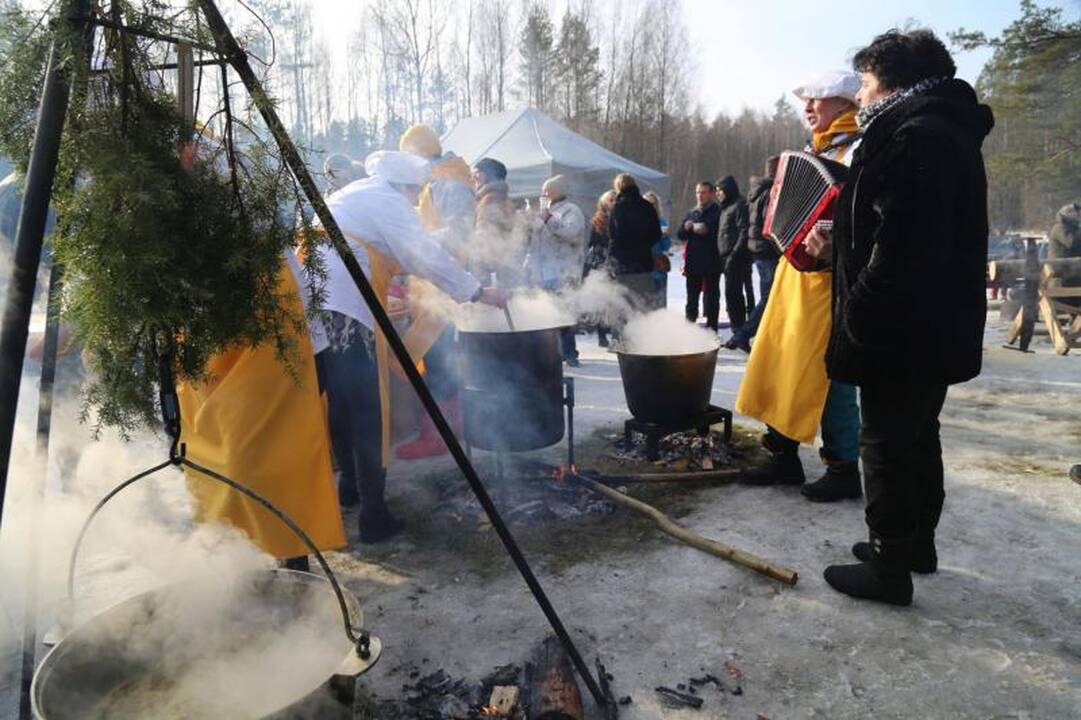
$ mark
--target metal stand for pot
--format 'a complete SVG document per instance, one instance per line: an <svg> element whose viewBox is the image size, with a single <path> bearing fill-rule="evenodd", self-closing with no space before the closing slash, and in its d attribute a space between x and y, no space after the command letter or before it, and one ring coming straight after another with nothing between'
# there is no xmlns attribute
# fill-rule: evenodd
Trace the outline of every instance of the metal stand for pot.
<svg viewBox="0 0 1081 720"><path fill-rule="evenodd" d="M567 469L575 465L574 415L575 399L575 382L573 377L566 377L562 379L563 395L561 402L566 410L565 433L567 444ZM504 449L496 449L497 479L502 482L503 477L502 470L504 463L503 459L509 451ZM463 424L468 428L470 422L469 415L471 403L463 402ZM469 443L467 435L463 440L467 457L472 463L473 455L473 446ZM467 388L462 392L470 392Z"/></svg>
<svg viewBox="0 0 1081 720"><path fill-rule="evenodd" d="M712 425L721 421L724 425L724 439L726 443L731 440L732 430L732 414L729 410L710 404L703 414L684 423L666 425L644 421L632 418L625 421L624 432L625 447L630 449L635 431L646 437L646 458L653 461L659 458L659 441L668 435L694 429L702 437L708 436Z"/></svg>

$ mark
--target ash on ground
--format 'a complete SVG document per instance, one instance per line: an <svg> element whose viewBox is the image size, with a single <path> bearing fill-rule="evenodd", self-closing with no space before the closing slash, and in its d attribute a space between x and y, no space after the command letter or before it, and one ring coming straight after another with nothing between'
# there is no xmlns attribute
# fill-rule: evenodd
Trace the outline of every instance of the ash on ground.
<svg viewBox="0 0 1081 720"><path fill-rule="evenodd" d="M659 454L657 460L649 460L647 453L647 440L643 434L634 432L629 445L622 434L611 434L606 437L613 442L613 451L607 454L609 458L621 462L640 464L649 464L667 471L681 472L688 471L713 470L735 465L744 456L740 450L725 442L723 434L711 430L705 437L693 430L670 434L660 439L658 445Z"/></svg>
<svg viewBox="0 0 1081 720"><path fill-rule="evenodd" d="M354 710L354 717L387 720L474 720L482 718L492 718L494 713L486 710L495 687L520 687L523 683L523 668L512 664L495 667L491 673L477 683L450 676L444 669L432 669L426 659L419 666L410 662L393 667L387 674L402 677L401 699L385 700L359 695ZM528 716L528 698L522 694L512 714L500 716L511 720L525 720Z"/></svg>
<svg viewBox="0 0 1081 720"><path fill-rule="evenodd" d="M564 479L565 468L522 458L508 458L485 473L487 488L505 522L511 525L529 526L558 521L569 521L610 514L616 509L613 503L585 488ZM491 530L491 524L465 480L458 476L437 481L438 502L432 512L436 518L452 524L475 528L480 531Z"/></svg>

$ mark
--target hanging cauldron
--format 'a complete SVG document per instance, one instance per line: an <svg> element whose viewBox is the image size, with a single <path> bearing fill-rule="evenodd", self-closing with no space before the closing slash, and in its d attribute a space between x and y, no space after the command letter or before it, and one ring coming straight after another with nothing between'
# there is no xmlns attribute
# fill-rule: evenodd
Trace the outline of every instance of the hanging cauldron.
<svg viewBox="0 0 1081 720"><path fill-rule="evenodd" d="M341 629L342 615L328 580L310 573L278 570L254 575L243 602L222 617L204 618L204 623L191 623L190 594L180 585L168 586L130 598L77 627L49 652L35 674L31 691L34 716L42 720L106 719L117 720L221 717L256 718L333 717L350 695L354 678L368 669L379 656L378 639L372 637L368 660L362 660ZM343 591L352 624L361 627L361 611L355 596Z"/></svg>
<svg viewBox="0 0 1081 720"><path fill-rule="evenodd" d="M680 425L702 416L709 407L719 347L702 352L674 355L657 355L639 354L616 349L626 400L631 413L637 420L664 426Z"/></svg>
<svg viewBox="0 0 1081 720"><path fill-rule="evenodd" d="M459 350L461 359L465 440L469 445L486 450L516 452L544 448L559 442L564 438L564 382L559 327L515 332L475 332L459 330Z"/></svg>

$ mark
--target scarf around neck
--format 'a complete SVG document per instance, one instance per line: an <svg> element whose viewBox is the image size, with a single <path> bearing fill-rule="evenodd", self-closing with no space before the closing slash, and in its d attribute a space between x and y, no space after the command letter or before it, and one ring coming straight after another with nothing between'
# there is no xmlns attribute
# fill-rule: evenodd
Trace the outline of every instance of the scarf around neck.
<svg viewBox="0 0 1081 720"><path fill-rule="evenodd" d="M873 121L889 110L901 104L910 98L925 93L950 78L946 76L939 76L926 78L909 87L897 91L859 110L856 117L859 128L864 131L868 129Z"/></svg>
<svg viewBox="0 0 1081 720"><path fill-rule="evenodd" d="M859 128L856 118L856 109L851 109L838 116L825 131L813 133L811 144L813 152L817 154L828 148L833 143L835 139L842 135L853 135L857 133Z"/></svg>

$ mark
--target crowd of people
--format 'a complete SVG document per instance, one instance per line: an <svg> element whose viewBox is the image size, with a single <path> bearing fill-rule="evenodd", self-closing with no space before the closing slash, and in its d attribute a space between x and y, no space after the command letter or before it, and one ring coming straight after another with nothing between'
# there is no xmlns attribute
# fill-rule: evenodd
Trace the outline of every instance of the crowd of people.
<svg viewBox="0 0 1081 720"><path fill-rule="evenodd" d="M831 229L815 229L804 243L820 267L799 271L763 231L779 157L766 158L762 175L750 178L747 198L732 175L697 183L695 205L670 232L662 199L622 173L595 202L570 176L554 175L542 185L537 206L514 199L506 165L497 158L482 157L471 165L443 148L431 127L414 125L400 139L399 150L374 152L361 164L339 154L326 160L326 204L383 304L394 298L408 306L411 321L402 338L454 431L461 431L462 416L452 328L433 308L448 300L505 306L511 288L526 286L561 293L595 273L605 273L645 310L665 305L673 240L682 244L687 320L720 331L721 279L730 331L724 345L750 354L735 409L764 423L768 462L745 473L743 481L755 486L798 485L809 501L828 502L865 496L868 539L852 546L857 563L828 567L826 582L847 595L901 605L912 602L912 574L937 570L935 533L945 497L938 417L950 386L979 374L986 309L987 206L981 143L994 125L990 110L961 79L944 44L927 30L885 32L854 56L853 71L823 73L796 87L812 137L805 151L850 167ZM231 476L235 468L251 487L295 518L322 549L346 544L340 506L358 505L360 542L380 542L403 527L384 499L389 457L411 460L446 453L441 437L425 414L417 437L392 449L389 422L389 373L395 369L382 335L343 261L327 244L319 247L327 282L321 311L295 337L304 360L292 374L281 371L272 348L241 348L215 359L207 381L179 387L188 456ZM202 520L230 520L290 567L307 567L307 549L248 499L189 477ZM1061 211L1055 252L1076 252L1077 204ZM285 257L281 281L299 306L308 303L297 257ZM798 450L821 434L822 476L809 484ZM574 329L562 333L563 360L572 367L579 363ZM601 346L619 329L596 323Z"/></svg>

